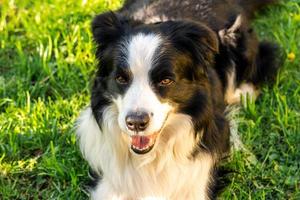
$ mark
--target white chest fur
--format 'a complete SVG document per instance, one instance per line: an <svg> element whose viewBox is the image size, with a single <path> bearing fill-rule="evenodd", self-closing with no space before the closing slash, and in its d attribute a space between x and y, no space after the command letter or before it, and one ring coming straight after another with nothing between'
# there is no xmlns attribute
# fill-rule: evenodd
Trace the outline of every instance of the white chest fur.
<svg viewBox="0 0 300 200"><path fill-rule="evenodd" d="M213 160L211 156L207 154L201 153L195 158L188 158L197 140L194 136L191 123L189 117L185 115L175 115L170 117L171 124L166 126L154 149L145 155L136 155L130 152L126 140L126 135L119 132L117 125L117 118L113 107L108 107L103 114L103 126L101 132L93 116L90 108L87 108L81 115L78 121L78 126L77 133L80 144L81 150L86 159L94 171L103 171L103 178L92 192L92 199L102 200L113 199L127 200L148 199L207 199L208 187L210 179L211 170L213 166Z"/></svg>

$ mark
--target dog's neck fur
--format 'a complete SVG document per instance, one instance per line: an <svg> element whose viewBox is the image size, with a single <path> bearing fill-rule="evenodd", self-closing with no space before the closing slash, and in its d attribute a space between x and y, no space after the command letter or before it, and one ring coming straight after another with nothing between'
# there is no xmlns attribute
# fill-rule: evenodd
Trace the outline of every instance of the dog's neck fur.
<svg viewBox="0 0 300 200"><path fill-rule="evenodd" d="M202 195L203 199L207 198L205 195L208 187L211 170L214 164L212 157L205 153L201 153L195 158L191 158L191 153L195 147L200 138L195 137L190 119L187 115L179 114L170 115L166 125L158 139L153 150L145 155L136 155L129 151L128 142L128 136L122 133L118 127L116 127L117 121L115 106L109 106L103 113L103 122L100 130L93 116L90 107L85 110L79 119L78 134L80 138L80 145L85 157L93 169L99 173L103 173L103 178L94 191L92 196L105 199L111 198L130 199L137 199L149 197L159 197L163 199L194 199Z"/></svg>

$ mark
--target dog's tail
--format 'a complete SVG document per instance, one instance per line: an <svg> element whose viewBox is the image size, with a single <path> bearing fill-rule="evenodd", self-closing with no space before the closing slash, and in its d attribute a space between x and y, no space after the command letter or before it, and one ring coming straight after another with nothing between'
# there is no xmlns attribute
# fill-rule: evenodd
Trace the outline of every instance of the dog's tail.
<svg viewBox="0 0 300 200"><path fill-rule="evenodd" d="M258 51L255 62L256 62L256 70L253 74L251 78L252 79L251 81L256 85L260 85L266 83L271 83L275 80L277 73L279 69L282 64L281 62L282 54L278 45L274 43L264 41L259 43Z"/></svg>
<svg viewBox="0 0 300 200"><path fill-rule="evenodd" d="M256 11L265 7L271 4L277 3L280 1L278 0L237 0L239 5L244 9L248 16L249 17L253 17L255 12Z"/></svg>

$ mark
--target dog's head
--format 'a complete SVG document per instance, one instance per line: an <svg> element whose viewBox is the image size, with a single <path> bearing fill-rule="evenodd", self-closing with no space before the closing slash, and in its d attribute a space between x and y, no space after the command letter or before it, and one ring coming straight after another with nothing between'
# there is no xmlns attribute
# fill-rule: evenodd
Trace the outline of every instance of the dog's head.
<svg viewBox="0 0 300 200"><path fill-rule="evenodd" d="M97 44L96 56L99 62L99 69L97 73L92 91L92 100L91 105L93 113L101 129L103 121L103 112L108 105L113 105L117 108L115 113L117 124L122 133L129 137L128 144L132 151L138 154L144 154L152 150L159 135L163 133L163 129L167 123L172 123L169 119L172 114L176 113L185 114L191 117L191 121L198 126L206 119L206 115L209 111L210 96L209 81L210 77L209 70L214 64L214 57L218 50L218 41L214 32L204 25L192 22L166 22L154 24L144 24L110 12L96 16L92 24L92 29L94 40Z"/></svg>

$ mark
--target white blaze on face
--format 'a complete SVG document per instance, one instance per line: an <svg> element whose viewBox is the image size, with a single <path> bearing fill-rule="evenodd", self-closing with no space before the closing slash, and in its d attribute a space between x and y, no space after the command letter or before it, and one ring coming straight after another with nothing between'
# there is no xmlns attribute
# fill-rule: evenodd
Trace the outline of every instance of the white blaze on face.
<svg viewBox="0 0 300 200"><path fill-rule="evenodd" d="M159 131L162 127L166 119L167 115L171 108L167 103L161 103L151 86L150 75L150 71L152 67L157 55L155 55L162 41L162 40L158 35L150 34L137 34L130 39L126 45L127 57L128 65L133 76L132 81L128 89L124 95L119 97L116 101L118 108L119 112L118 121L120 127L124 132L128 134L133 135L134 133L130 131L126 128L125 118L129 113L141 111L148 113L150 116L150 120L149 124L147 128L142 134L149 135Z"/></svg>

